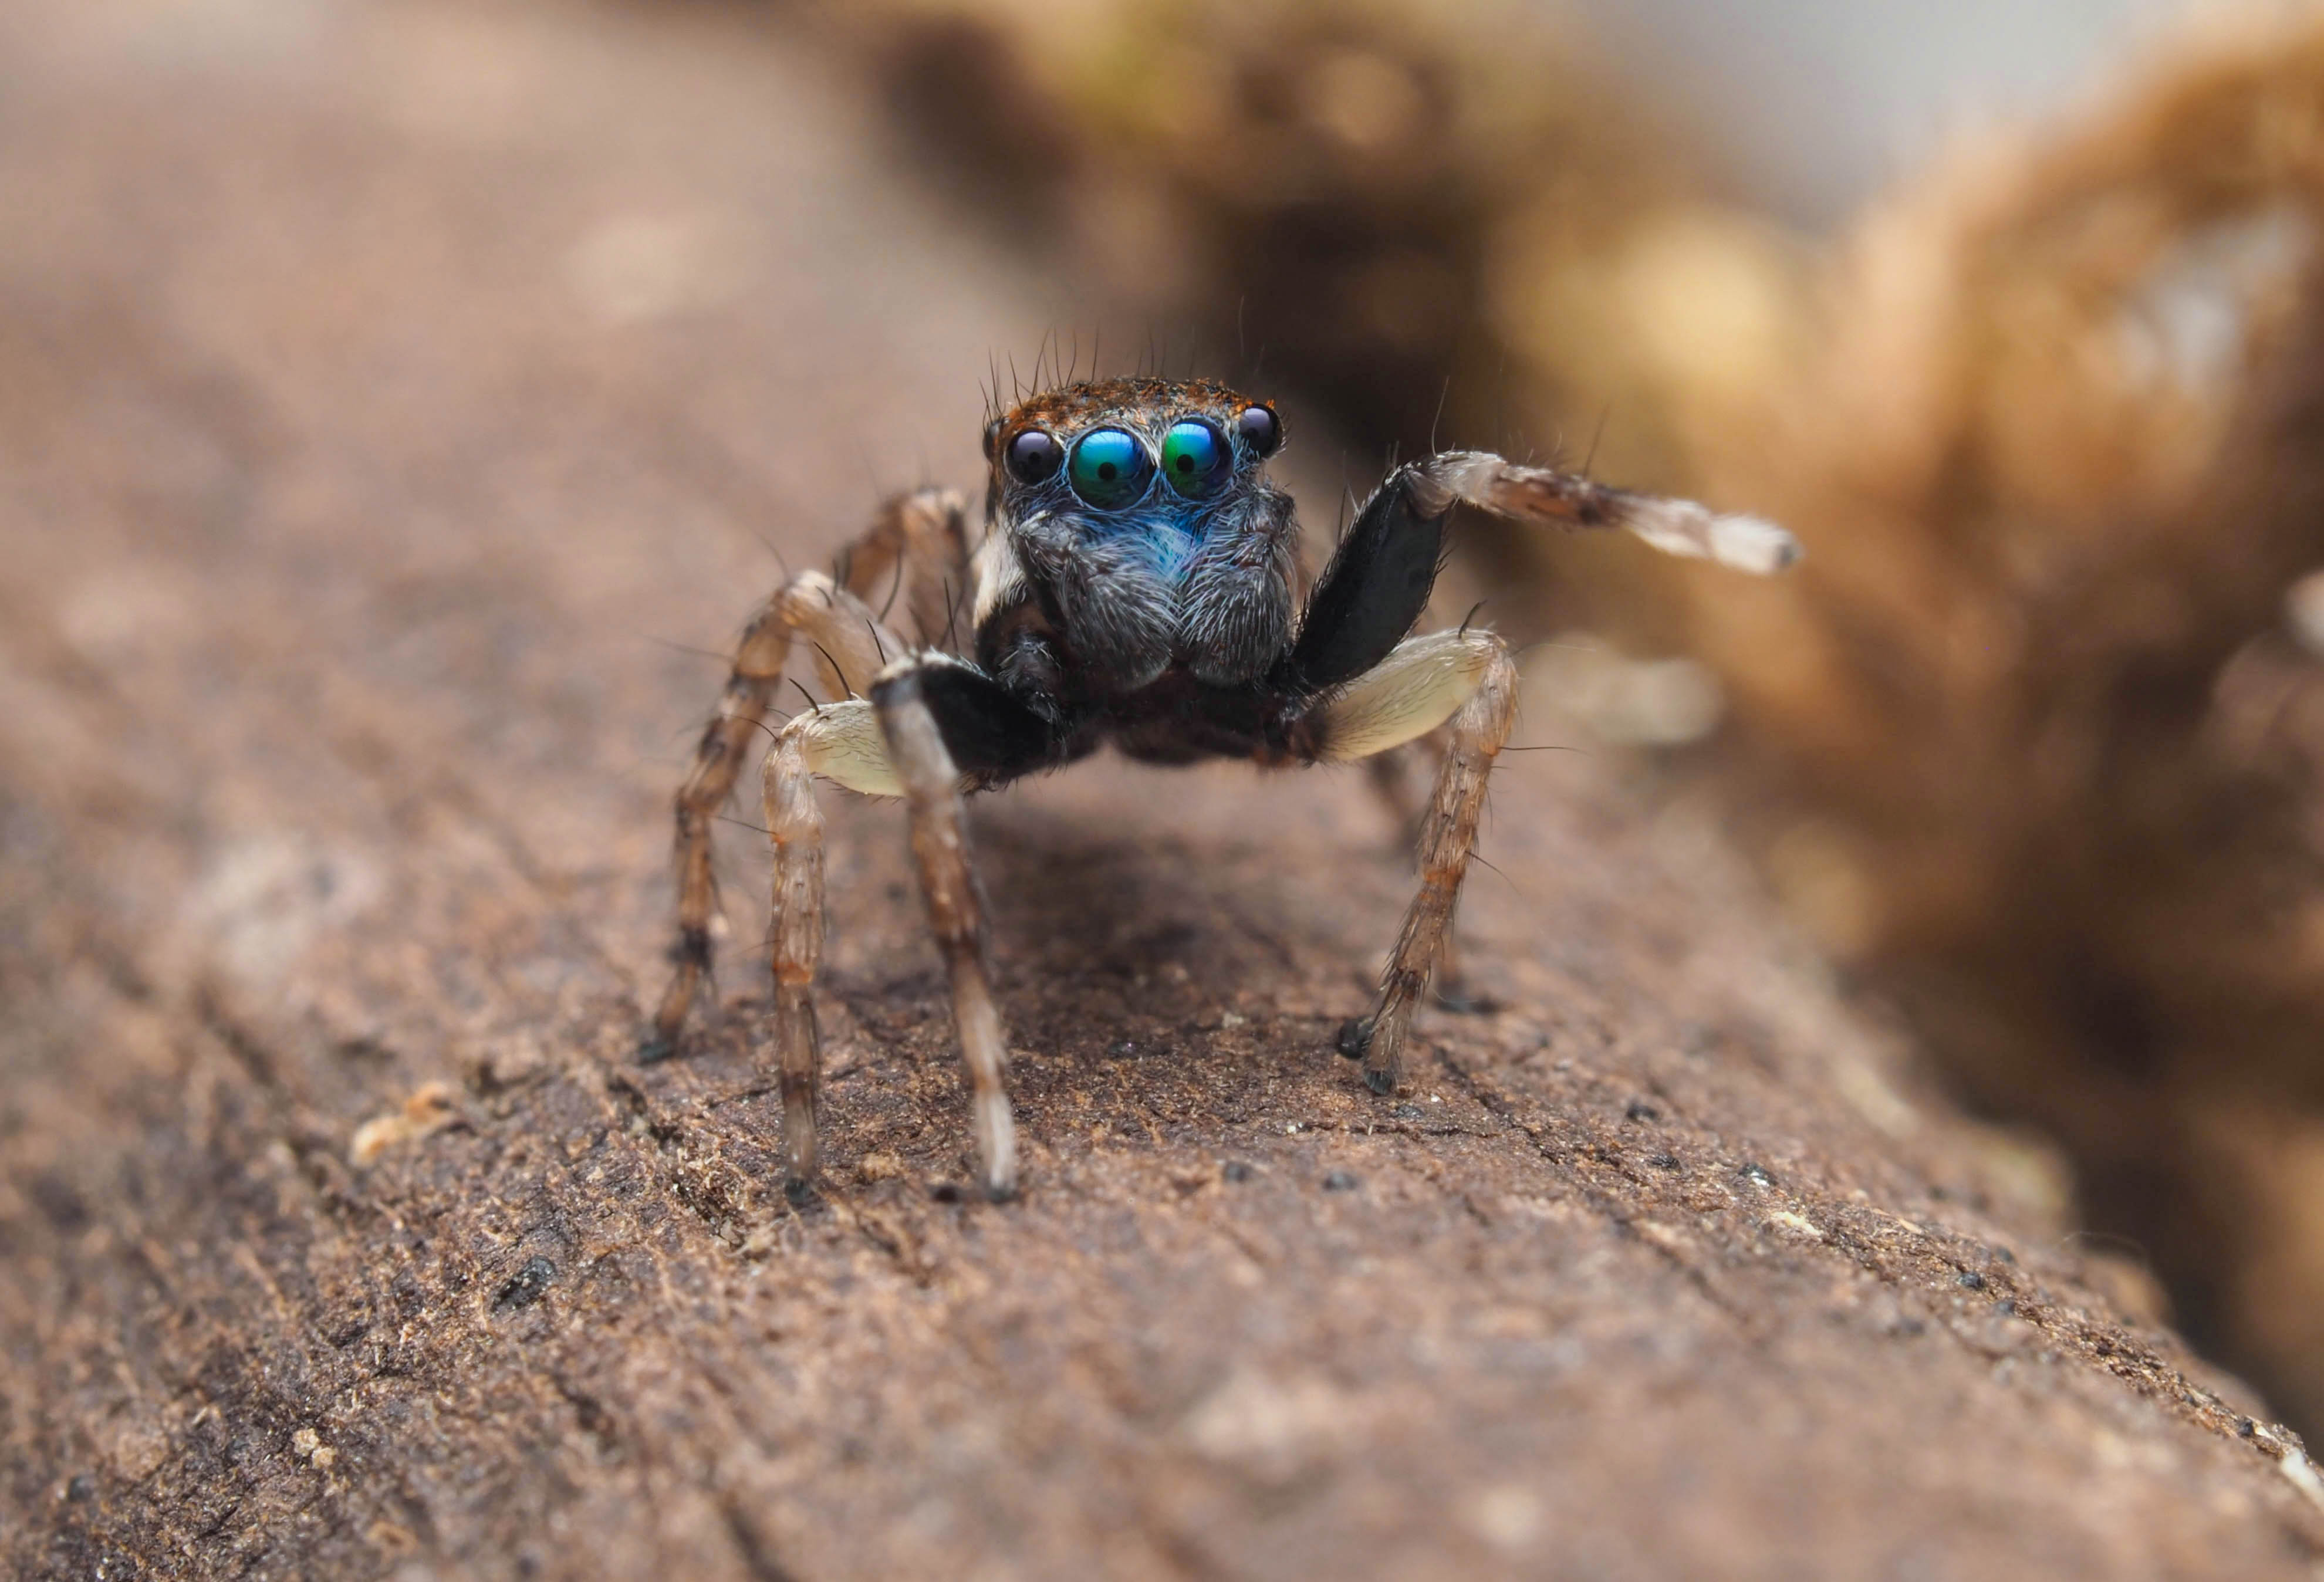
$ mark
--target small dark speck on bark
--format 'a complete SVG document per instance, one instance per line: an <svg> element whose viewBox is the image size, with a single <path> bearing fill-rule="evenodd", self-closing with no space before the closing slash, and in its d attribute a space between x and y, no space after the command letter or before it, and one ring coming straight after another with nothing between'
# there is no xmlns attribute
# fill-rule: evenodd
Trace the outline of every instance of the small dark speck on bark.
<svg viewBox="0 0 2324 1582"><path fill-rule="evenodd" d="M528 1260L497 1292L493 1303L495 1311L526 1308L538 1301L546 1292L557 1274L556 1265L544 1256L535 1255Z"/></svg>

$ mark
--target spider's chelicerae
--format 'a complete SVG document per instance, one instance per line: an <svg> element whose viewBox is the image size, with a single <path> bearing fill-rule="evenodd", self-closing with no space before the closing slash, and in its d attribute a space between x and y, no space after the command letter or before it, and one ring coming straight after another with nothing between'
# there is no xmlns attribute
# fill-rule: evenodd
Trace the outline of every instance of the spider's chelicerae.
<svg viewBox="0 0 2324 1582"><path fill-rule="evenodd" d="M842 700L800 713L775 732L764 771L764 811L774 850L771 1016L792 1187L815 1177L819 1050L811 992L825 927L822 826L813 780L905 801L927 909L949 973L954 1020L971 1083L983 1188L997 1199L1014 1190L1016 1170L1003 1027L993 1001L962 796L1075 760L1108 741L1130 758L1169 765L1221 756L1285 767L1360 760L1444 728L1442 761L1419 838L1420 882L1369 1014L1349 1024L1339 1040L1376 1094L1398 1089L1409 1023L1440 955L1475 840L1489 768L1512 724L1516 671L1501 639L1474 626L1412 637L1436 578L1448 516L1462 504L1526 523L1627 529L1659 548L1764 574L1796 558L1796 542L1775 525L1475 452L1448 452L1398 466L1365 503L1308 595L1292 500L1264 472L1284 436L1275 408L1211 382L1139 378L1070 384L1025 400L988 425L985 533L972 551L961 497L931 490L890 501L833 576L804 572L779 587L744 630L724 695L677 801L678 963L643 1053L670 1053L712 961L711 829L795 651Z"/></svg>

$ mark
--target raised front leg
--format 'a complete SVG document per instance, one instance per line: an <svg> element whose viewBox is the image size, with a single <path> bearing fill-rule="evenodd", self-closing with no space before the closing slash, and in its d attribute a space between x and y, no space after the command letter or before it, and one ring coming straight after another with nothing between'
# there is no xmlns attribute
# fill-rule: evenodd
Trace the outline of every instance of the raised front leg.
<svg viewBox="0 0 2324 1582"><path fill-rule="evenodd" d="M1399 466L1360 510L1308 599L1296 639L1269 680L1293 693L1314 694L1350 682L1379 664L1411 630L1426 607L1443 551L1443 532L1454 505L1463 504L1515 520L1570 529L1619 529L1670 554L1710 558L1756 574L1777 571L1798 558L1799 546L1787 531L1756 516L1719 514L1694 501L1609 488L1576 474L1516 464L1487 452L1447 452Z"/></svg>

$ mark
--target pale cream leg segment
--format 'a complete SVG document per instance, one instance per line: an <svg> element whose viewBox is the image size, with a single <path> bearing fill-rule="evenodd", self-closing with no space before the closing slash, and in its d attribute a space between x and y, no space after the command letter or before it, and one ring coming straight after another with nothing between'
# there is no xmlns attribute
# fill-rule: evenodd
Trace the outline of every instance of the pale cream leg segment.
<svg viewBox="0 0 2324 1582"><path fill-rule="evenodd" d="M1381 662L1348 683L1301 723L1311 735L1314 761L1342 764L1366 759L1422 738L1446 722L1475 694L1496 662L1506 663L1506 647L1497 634L1480 628L1412 636L1397 645Z"/></svg>
<svg viewBox="0 0 2324 1582"><path fill-rule="evenodd" d="M1323 707L1316 721L1320 759L1340 761L1386 750L1430 731L1451 716L1451 739L1423 824L1419 846L1420 889L1411 904L1371 1014L1342 1032L1341 1052L1363 1059L1365 1081L1378 1093L1393 1092L1402 1081L1402 1053L1411 1018L1442 952L1478 832L1489 769L1514 722L1517 672L1500 639L1489 631L1461 631L1410 639Z"/></svg>
<svg viewBox="0 0 2324 1582"><path fill-rule="evenodd" d="M973 1090L973 1127L987 1195L998 1200L1014 1192L1016 1175L1014 1129L1005 1081L1008 1048L991 989L982 906L968 848L958 772L926 701L915 659L890 667L875 686L875 699L890 759L909 810L911 842L930 921L949 973L955 1025Z"/></svg>

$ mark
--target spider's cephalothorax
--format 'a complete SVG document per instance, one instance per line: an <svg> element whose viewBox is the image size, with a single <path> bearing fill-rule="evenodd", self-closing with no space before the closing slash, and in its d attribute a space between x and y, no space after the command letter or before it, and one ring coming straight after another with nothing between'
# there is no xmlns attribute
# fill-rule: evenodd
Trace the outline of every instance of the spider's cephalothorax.
<svg viewBox="0 0 2324 1582"><path fill-rule="evenodd" d="M1261 471L1282 433L1275 412L1215 386L1142 380L1075 386L1026 403L989 427L991 533L980 556L976 657L997 676L1048 694L1120 699L1176 671L1202 685L1246 686L1262 677L1283 649L1290 630L1297 530L1291 501Z"/></svg>
<svg viewBox="0 0 2324 1582"><path fill-rule="evenodd" d="M765 768L764 807L775 852L771 1015L793 1186L804 1188L816 1171L817 1040L810 989L822 940L824 857L813 780L907 800L923 892L952 982L954 1017L972 1083L982 1183L996 1197L1014 1190L1014 1133L1003 1078L1007 1048L991 994L962 815L961 795L1072 761L1106 742L1151 762L1232 756L1280 766L1364 759L1434 732L1443 740L1436 788L1420 823L1420 883L1370 1013L1348 1024L1339 1042L1379 1094L1397 1090L1410 1017L1438 964L1476 835L1488 773L1513 721L1515 669L1499 637L1478 628L1410 636L1430 597L1452 510L1462 504L1526 522L1624 529L1666 550L1767 573L1796 557L1796 543L1773 524L1473 452L1447 452L1397 467L1362 508L1306 598L1292 502L1263 473L1284 435L1273 407L1209 382L1130 379L1069 385L1024 401L987 426L987 522L973 554L960 498L932 490L890 501L833 576L806 572L779 588L745 629L722 703L677 800L679 923L675 976L658 1010L647 1053L669 1054L711 964L710 827L795 652L841 701L798 714L778 732ZM952 652L966 615L968 653Z"/></svg>

